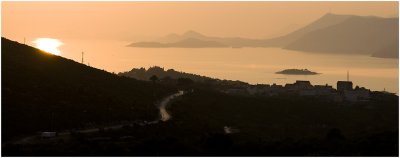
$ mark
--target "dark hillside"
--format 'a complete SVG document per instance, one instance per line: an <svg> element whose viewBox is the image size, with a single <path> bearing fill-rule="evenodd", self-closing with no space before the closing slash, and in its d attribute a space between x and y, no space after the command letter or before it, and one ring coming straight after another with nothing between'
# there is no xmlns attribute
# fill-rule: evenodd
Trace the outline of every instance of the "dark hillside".
<svg viewBox="0 0 400 158"><path fill-rule="evenodd" d="M198 90L193 93L183 96L181 100L172 103L169 109L174 117L172 121L184 129L186 135L190 132L217 133L223 134L224 126L231 127L239 132L230 135L228 140L219 140L232 146L224 146L215 153L207 153L213 155L249 155L272 156L303 156L307 155L322 156L370 156L374 155L385 156L393 156L398 155L398 96L381 96L377 93L373 93L370 102L348 103L337 103L314 97L279 96L273 97L253 97L233 96L207 91ZM196 135L189 138L196 139ZM205 153L213 151L207 149Z"/></svg>
<svg viewBox="0 0 400 158"><path fill-rule="evenodd" d="M370 102L350 104L330 102L319 98L307 98L290 96L260 97L233 96L205 89L197 89L178 98L168 106L168 110L172 117L170 121L143 126L136 125L126 126L119 130L106 130L101 132L89 134L76 134L63 141L56 140L34 144L16 145L7 146L2 150L7 152L7 156L57 156L61 155L66 156L398 156L398 97L393 95L381 95L375 92ZM230 133L226 132L226 128L231 128Z"/></svg>
<svg viewBox="0 0 400 158"><path fill-rule="evenodd" d="M3 140L7 140L13 137L25 134L33 134L39 131L50 131L83 127L94 126L101 124L110 124L117 121L141 119L153 119L159 116L154 103L165 95L172 93L171 89L152 83L119 76L111 73L87 66L59 56L52 55L32 47L2 38L2 116Z"/></svg>

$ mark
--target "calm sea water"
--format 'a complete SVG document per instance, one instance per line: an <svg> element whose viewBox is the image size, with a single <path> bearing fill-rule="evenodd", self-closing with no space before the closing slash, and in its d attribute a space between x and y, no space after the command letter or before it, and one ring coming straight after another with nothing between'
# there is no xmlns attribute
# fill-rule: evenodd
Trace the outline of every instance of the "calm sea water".
<svg viewBox="0 0 400 158"><path fill-rule="evenodd" d="M195 49L189 48L138 48L126 47L129 42L81 40L66 40L64 45L60 48L62 52L61 56L81 62L81 52L85 51L84 63L89 64L92 66L112 72L116 72L128 71L134 68L155 66L155 65L170 69L203 75L215 78L234 80L240 80L254 84L258 83L269 84L279 84L292 83L298 80L309 80L313 85L322 84L328 84L336 87L337 80L346 80L348 70L350 73L350 79L354 85L359 85L374 90L383 90L398 93L398 77L399 73L398 68L398 59L386 59L357 55L345 55L317 54L286 50L278 48L199 48ZM318 72L323 74L310 76L300 75L284 75L274 74L278 71L291 68L306 69Z"/></svg>

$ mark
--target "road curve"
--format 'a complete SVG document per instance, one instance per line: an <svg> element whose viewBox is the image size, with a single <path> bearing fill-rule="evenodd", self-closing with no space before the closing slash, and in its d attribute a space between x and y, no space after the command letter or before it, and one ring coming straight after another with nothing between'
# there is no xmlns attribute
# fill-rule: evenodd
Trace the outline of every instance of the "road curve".
<svg viewBox="0 0 400 158"><path fill-rule="evenodd" d="M159 103L159 106L161 118L160 120L164 122L169 120L171 117L171 115L166 111L166 107L171 100L177 97L181 96L185 94L185 92L181 90L182 91L180 91L165 98Z"/></svg>

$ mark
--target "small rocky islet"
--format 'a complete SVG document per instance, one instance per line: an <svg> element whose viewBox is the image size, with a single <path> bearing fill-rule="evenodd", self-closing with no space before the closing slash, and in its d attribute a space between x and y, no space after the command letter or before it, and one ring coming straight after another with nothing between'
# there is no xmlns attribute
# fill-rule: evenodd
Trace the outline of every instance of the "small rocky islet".
<svg viewBox="0 0 400 158"><path fill-rule="evenodd" d="M307 69L287 69L280 71L276 72L276 74L292 75L316 75L321 73L314 72Z"/></svg>

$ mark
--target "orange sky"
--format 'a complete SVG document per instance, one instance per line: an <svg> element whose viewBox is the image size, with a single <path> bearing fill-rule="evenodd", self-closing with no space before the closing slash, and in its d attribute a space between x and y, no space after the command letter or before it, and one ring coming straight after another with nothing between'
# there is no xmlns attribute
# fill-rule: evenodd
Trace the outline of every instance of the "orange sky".
<svg viewBox="0 0 400 158"><path fill-rule="evenodd" d="M27 45L38 47L33 41L46 37L60 40L62 44L59 48L61 56L80 62L82 58L82 52L85 52L85 64L112 72L121 72L140 67L147 67L156 65L197 74L224 79L241 80L253 83L275 83L273 73L265 73L276 71L284 66L301 68L309 67L328 72L343 72L350 69L354 83L366 86L376 90L381 90L386 87L389 91L398 92L398 60L368 58L358 57L353 59L347 57L334 60L334 57L316 56L292 52L280 53L281 49L268 48L230 49L191 49L189 54L187 49L150 49L126 47L131 42L146 40L154 40L171 33L182 33L188 30L194 30L209 36L259 38L266 38L279 36L300 28L316 20L327 13L388 17L398 16L399 7L397 2L325 2L2 2L1 15L2 36L22 43L25 36ZM343 75L330 73L312 81L319 84L327 83L334 85L336 81L342 79ZM280 67L274 69L274 62ZM328 67L325 63L333 63ZM381 67L389 64L389 68ZM48 47L48 43L43 45Z"/></svg>
<svg viewBox="0 0 400 158"><path fill-rule="evenodd" d="M398 15L398 2L2 2L2 36L19 41L25 37L29 39L41 37L49 37L61 39L93 39L126 40L131 41L153 39L171 33L181 33L188 30L194 30L208 35L221 36L237 36L253 38L260 38L277 36L292 31L317 19L327 12L339 14L372 15L376 16L391 17Z"/></svg>

